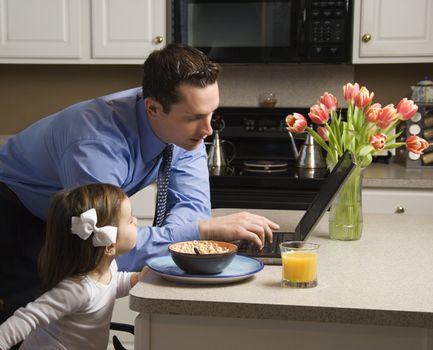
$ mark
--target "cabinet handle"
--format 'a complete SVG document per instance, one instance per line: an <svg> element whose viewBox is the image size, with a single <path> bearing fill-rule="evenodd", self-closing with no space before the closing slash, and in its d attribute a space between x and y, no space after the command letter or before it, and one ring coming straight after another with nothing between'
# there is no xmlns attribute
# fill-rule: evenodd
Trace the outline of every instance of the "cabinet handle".
<svg viewBox="0 0 433 350"><path fill-rule="evenodd" d="M401 214L405 213L405 211L404 207L400 206L398 206L397 208L396 206L395 213L397 214Z"/></svg>
<svg viewBox="0 0 433 350"><path fill-rule="evenodd" d="M161 36L156 36L154 39L154 43L159 44L161 44L163 41L163 37Z"/></svg>
<svg viewBox="0 0 433 350"><path fill-rule="evenodd" d="M364 34L362 37L362 41L365 43L369 42L371 39L371 35L368 33Z"/></svg>

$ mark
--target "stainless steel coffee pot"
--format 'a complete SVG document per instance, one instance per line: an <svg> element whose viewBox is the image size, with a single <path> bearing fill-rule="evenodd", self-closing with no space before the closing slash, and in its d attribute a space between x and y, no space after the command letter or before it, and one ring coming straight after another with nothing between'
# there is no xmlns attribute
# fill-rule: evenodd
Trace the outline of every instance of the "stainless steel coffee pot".
<svg viewBox="0 0 433 350"><path fill-rule="evenodd" d="M208 162L208 166L211 167L223 167L227 166L232 158L228 159L225 153L225 151L223 145L225 143L229 143L229 141L223 140L220 139L219 131L215 129L214 134L214 136L213 141L209 149Z"/></svg>
<svg viewBox="0 0 433 350"><path fill-rule="evenodd" d="M225 173L228 166L231 161L232 161L236 154L236 150L234 144L229 141L220 139L220 133L226 124L224 122L221 118L218 122L218 128L214 128L214 135L212 143L210 145L208 152L208 166L209 170L212 175L221 175ZM226 144L230 145L231 149L231 153L229 157L226 154L224 146Z"/></svg>
<svg viewBox="0 0 433 350"><path fill-rule="evenodd" d="M325 168L326 166L322 153L322 149L316 142L312 136L308 132L304 142L298 151L293 135L289 132L289 135L294 153L297 161L297 167L300 168L314 169Z"/></svg>

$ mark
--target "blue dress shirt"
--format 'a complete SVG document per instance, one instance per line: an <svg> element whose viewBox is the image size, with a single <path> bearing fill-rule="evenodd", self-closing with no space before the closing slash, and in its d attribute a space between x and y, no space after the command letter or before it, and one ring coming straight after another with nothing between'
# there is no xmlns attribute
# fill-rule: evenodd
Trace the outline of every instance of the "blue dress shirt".
<svg viewBox="0 0 433 350"><path fill-rule="evenodd" d="M46 219L49 200L57 191L89 183L110 183L120 186L128 195L132 195L156 180L163 150L167 145L155 135L148 121L140 88L135 88L75 104L61 111L40 120L11 138L0 149L0 180L13 190L25 206L37 217ZM167 253L167 245L172 242L199 239L198 220L210 217L210 202L209 179L205 146L203 145L192 151L187 151L179 147L174 147L170 181L168 191L167 216L162 227L139 227L136 247L130 252L118 258L119 269L133 271L140 270L148 258Z"/></svg>

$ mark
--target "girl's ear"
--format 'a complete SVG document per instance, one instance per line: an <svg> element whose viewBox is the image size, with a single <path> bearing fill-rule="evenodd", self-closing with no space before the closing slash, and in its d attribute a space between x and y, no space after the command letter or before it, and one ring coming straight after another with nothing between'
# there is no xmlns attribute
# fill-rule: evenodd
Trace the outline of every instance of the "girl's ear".
<svg viewBox="0 0 433 350"><path fill-rule="evenodd" d="M116 252L116 249L115 244L111 244L111 245L105 247L104 254L110 256L115 256Z"/></svg>

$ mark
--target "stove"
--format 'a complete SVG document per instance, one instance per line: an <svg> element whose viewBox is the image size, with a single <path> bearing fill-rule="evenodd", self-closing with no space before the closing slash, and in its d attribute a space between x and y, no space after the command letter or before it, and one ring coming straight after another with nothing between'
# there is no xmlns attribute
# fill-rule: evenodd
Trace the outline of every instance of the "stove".
<svg viewBox="0 0 433 350"><path fill-rule="evenodd" d="M307 209L319 190L328 173L326 169L301 169L296 167L296 160L285 125L285 115L295 112L303 113L306 117L308 110L300 108L246 108L224 107L218 109L214 115L215 125L221 125L220 120L224 120L224 127L220 132L221 139L229 141L235 146L235 157L226 168L210 168L210 183L212 208L280 209L301 210ZM294 135L298 149L304 141L306 135ZM205 140L209 145L212 141L212 136ZM227 152L233 151L227 146Z"/></svg>
<svg viewBox="0 0 433 350"><path fill-rule="evenodd" d="M211 204L213 208L243 208L276 209L306 210L315 197L328 173L326 169L306 170L301 170L297 169L295 164L291 164L287 167L283 169L273 170L250 171L245 165L236 163L224 169L210 169Z"/></svg>
<svg viewBox="0 0 433 350"><path fill-rule="evenodd" d="M254 160L250 161L243 161L243 171L247 172L260 173L267 173L271 174L284 172L288 171L288 162L284 161L261 160Z"/></svg>

